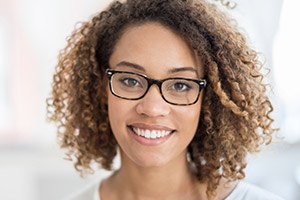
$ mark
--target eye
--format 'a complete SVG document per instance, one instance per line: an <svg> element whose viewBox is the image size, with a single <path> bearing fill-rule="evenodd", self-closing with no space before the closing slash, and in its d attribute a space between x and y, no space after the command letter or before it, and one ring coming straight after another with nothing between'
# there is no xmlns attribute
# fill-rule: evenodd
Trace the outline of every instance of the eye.
<svg viewBox="0 0 300 200"><path fill-rule="evenodd" d="M119 80L123 85L124 85L128 87L141 87L141 85L139 81L133 78L125 77Z"/></svg>
<svg viewBox="0 0 300 200"><path fill-rule="evenodd" d="M179 92L189 91L192 87L188 84L183 82L177 82L173 84L171 89Z"/></svg>

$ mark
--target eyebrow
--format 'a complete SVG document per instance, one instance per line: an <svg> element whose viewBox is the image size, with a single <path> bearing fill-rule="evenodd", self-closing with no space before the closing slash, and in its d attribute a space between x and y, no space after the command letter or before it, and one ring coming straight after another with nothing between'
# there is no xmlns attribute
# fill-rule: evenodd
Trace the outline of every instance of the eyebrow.
<svg viewBox="0 0 300 200"><path fill-rule="evenodd" d="M137 64L125 61L122 61L115 66L120 67L124 66L143 71L144 72L146 72L145 68ZM169 70L168 71L169 74L185 71L190 71L196 73L198 76L198 73L196 69L192 67L182 67L178 68L174 68Z"/></svg>

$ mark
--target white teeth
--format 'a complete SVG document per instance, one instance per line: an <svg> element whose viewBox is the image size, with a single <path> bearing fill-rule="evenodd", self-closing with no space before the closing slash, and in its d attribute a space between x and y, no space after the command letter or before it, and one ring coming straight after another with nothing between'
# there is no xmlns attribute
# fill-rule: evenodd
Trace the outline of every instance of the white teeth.
<svg viewBox="0 0 300 200"><path fill-rule="evenodd" d="M162 136L161 133L162 132L157 132L157 135L155 135L159 138Z"/></svg>
<svg viewBox="0 0 300 200"><path fill-rule="evenodd" d="M151 133L151 138L153 138L153 139L157 137L156 131L152 130Z"/></svg>
<svg viewBox="0 0 300 200"><path fill-rule="evenodd" d="M133 129L134 133L138 135L149 139L149 138L154 139L162 137L169 135L172 131L160 130L151 130L151 131L147 129L146 130L137 128L135 127L133 127Z"/></svg>
<svg viewBox="0 0 300 200"><path fill-rule="evenodd" d="M148 130L145 131L145 136L146 138L150 138L150 131Z"/></svg>
<svg viewBox="0 0 300 200"><path fill-rule="evenodd" d="M142 130L137 131L141 133L140 134L141 136L145 136L145 132Z"/></svg>
<svg viewBox="0 0 300 200"><path fill-rule="evenodd" d="M139 136L141 135L141 131L139 131L137 132Z"/></svg>

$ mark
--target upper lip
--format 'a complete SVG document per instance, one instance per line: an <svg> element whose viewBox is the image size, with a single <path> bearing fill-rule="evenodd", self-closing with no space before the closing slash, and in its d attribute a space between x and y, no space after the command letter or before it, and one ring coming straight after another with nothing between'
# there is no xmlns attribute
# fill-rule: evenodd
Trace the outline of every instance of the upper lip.
<svg viewBox="0 0 300 200"><path fill-rule="evenodd" d="M142 129L154 130L169 131L173 131L176 130L169 127L162 125L153 124L137 123L131 123L133 124L129 124L129 126Z"/></svg>

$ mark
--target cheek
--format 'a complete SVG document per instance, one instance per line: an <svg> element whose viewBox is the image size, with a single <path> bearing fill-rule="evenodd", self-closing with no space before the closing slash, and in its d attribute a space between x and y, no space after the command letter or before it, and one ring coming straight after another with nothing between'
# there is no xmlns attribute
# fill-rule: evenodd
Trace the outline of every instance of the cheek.
<svg viewBox="0 0 300 200"><path fill-rule="evenodd" d="M111 126L111 127L113 130L121 124L119 123L122 123L123 116L126 115L126 105L125 107L123 102L123 105L121 100L115 97L110 94L108 94L108 111L109 119Z"/></svg>
<svg viewBox="0 0 300 200"><path fill-rule="evenodd" d="M180 112L178 112L177 119L182 130L184 130L185 133L188 133L188 135L193 137L196 131L199 121L200 114L201 110L201 106L202 105L198 104L193 105L193 106L180 109Z"/></svg>
<svg viewBox="0 0 300 200"><path fill-rule="evenodd" d="M108 114L111 128L117 139L118 135L122 135L123 132L126 131L126 125L133 114L133 106L131 102L114 96L112 94L108 94Z"/></svg>

